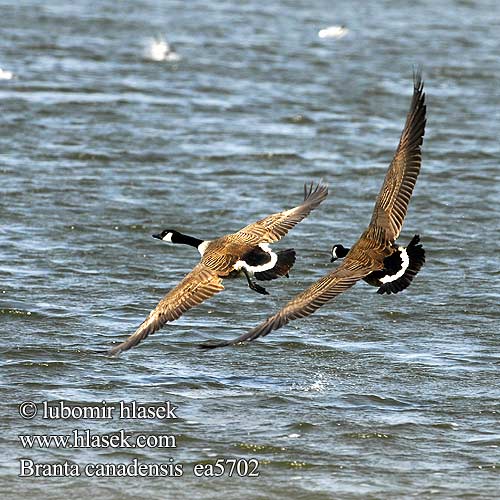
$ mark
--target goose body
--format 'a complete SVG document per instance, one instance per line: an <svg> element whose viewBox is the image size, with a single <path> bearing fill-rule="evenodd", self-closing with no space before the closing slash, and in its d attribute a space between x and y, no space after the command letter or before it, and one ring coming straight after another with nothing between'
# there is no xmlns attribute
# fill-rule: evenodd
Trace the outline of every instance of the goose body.
<svg viewBox="0 0 500 500"><path fill-rule="evenodd" d="M393 244L391 254L384 259L384 268L380 270L374 271L362 279L372 286L378 287L377 293L384 294L398 293L408 287L425 262L425 251L420 243L420 235L415 235L406 247ZM350 249L344 247L340 244L337 244L332 247L332 255L331 262L344 257L349 253Z"/></svg>
<svg viewBox="0 0 500 500"><path fill-rule="evenodd" d="M424 262L425 255L416 235L406 248L396 244L396 240L400 234L409 203L421 166L421 147L425 130L426 118L425 96L421 76L418 71L414 76L414 86L413 97L398 147L387 172L383 185L378 195L369 225L350 250L336 244L332 249L332 259L343 257L342 263L335 269L288 302L281 310L250 331L231 341L209 342L199 346L203 348L215 348L253 340L266 335L293 320L308 316L362 279L379 288L379 293L395 293L407 287Z"/></svg>
<svg viewBox="0 0 500 500"><path fill-rule="evenodd" d="M158 303L139 327L127 340L109 350L109 354L114 355L133 347L168 323L178 319L184 312L223 290L222 279L245 276L250 288L261 294L268 294L265 288L257 284L255 280L265 281L287 276L295 261L295 251L291 249L274 252L269 244L279 241L292 228L310 214L328 195L327 186L320 184L314 188L312 184L305 188L303 203L292 209L277 213L245 227L239 231L213 240L204 240L189 236L172 229L166 229L152 236L167 243L188 245L197 249L201 257L200 261L188 275Z"/></svg>

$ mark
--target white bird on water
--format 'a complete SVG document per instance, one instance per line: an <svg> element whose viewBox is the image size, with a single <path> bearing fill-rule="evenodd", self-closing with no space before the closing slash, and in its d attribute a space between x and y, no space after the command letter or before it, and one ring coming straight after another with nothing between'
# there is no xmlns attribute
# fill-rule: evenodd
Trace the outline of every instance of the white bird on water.
<svg viewBox="0 0 500 500"><path fill-rule="evenodd" d="M0 69L0 80L11 80L14 76L13 72L5 70L4 71L1 67Z"/></svg>
<svg viewBox="0 0 500 500"><path fill-rule="evenodd" d="M171 45L162 37L158 37L150 40L147 48L146 55L148 58L154 61L167 61L171 62L178 61L182 58L175 51L172 45Z"/></svg>
<svg viewBox="0 0 500 500"><path fill-rule="evenodd" d="M342 38L347 35L349 31L346 27L342 25L343 26L330 26L326 28L322 29L317 33L320 38L329 38L338 39Z"/></svg>

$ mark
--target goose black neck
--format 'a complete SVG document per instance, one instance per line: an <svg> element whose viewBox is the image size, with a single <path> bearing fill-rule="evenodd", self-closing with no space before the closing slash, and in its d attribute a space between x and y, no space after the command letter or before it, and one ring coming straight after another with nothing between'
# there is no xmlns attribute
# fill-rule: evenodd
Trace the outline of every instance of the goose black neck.
<svg viewBox="0 0 500 500"><path fill-rule="evenodd" d="M172 238L172 242L178 244L183 244L191 246L197 248L202 242L203 244L203 240L192 237L181 233L176 233Z"/></svg>
<svg viewBox="0 0 500 500"><path fill-rule="evenodd" d="M338 255L342 258L346 256L350 252L350 248L347 248L343 247L340 255Z"/></svg>

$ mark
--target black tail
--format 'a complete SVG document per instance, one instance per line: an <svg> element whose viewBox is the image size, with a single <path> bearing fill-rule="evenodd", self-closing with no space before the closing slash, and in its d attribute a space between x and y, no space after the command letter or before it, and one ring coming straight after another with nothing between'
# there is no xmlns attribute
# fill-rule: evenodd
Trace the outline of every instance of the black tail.
<svg viewBox="0 0 500 500"><path fill-rule="evenodd" d="M266 281L271 280L278 278L282 276L288 276L289 271L293 266L295 262L296 258L296 254L294 249L289 249L277 252L278 259L274 267L266 271L254 273L254 277L258 280Z"/></svg>
<svg viewBox="0 0 500 500"><path fill-rule="evenodd" d="M425 262L425 251L421 244L419 244L420 239L419 235L414 235L414 236L406 248L409 259L409 265L405 272L401 277L394 281L383 284L377 291L377 293L382 294L386 293L388 294L400 292L408 287Z"/></svg>

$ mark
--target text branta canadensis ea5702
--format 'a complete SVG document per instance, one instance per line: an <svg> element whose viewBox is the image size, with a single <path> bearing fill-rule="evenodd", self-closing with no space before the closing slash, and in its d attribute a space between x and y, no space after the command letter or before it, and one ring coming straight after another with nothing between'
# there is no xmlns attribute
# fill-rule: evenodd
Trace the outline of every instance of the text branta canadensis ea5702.
<svg viewBox="0 0 500 500"><path fill-rule="evenodd" d="M183 313L224 289L222 282L223 278L233 278L242 275L246 277L250 288L261 294L267 294L266 290L255 282L254 278L258 280L270 280L287 275L295 261L295 251L291 249L274 252L268 244L278 241L286 235L288 231L310 214L328 195L328 187L320 183L314 188L312 184L304 187L304 201L297 207L274 214L247 226L237 232L212 240L203 240L191 237L174 230L167 229L153 236L168 243L185 244L197 248L201 256L201 260L187 276L159 302L146 319L128 339L108 351L112 356L133 347L168 323L178 319Z"/></svg>
<svg viewBox="0 0 500 500"><path fill-rule="evenodd" d="M397 263L390 263L391 256L398 251L404 260L405 252L398 250L395 241L399 235L406 215L408 206L421 166L421 147L425 130L426 118L425 96L420 71L414 74L414 91L410 108L398 147L388 170L383 184L377 198L370 223L359 239L345 255L343 261L338 267L291 300L278 312L250 331L231 341L213 341L202 344L201 348L215 348L253 340L266 335L293 320L311 315L323 305L348 289L361 279L368 279L374 283L390 275L387 268ZM410 268L411 262L402 264L396 274L406 267L399 283L407 286L422 264L424 256L421 248L417 264ZM416 247L418 241L414 239L407 248L407 259L411 248ZM389 285L382 281L381 286ZM335 253L340 249L336 247ZM396 283L397 279L391 282Z"/></svg>

